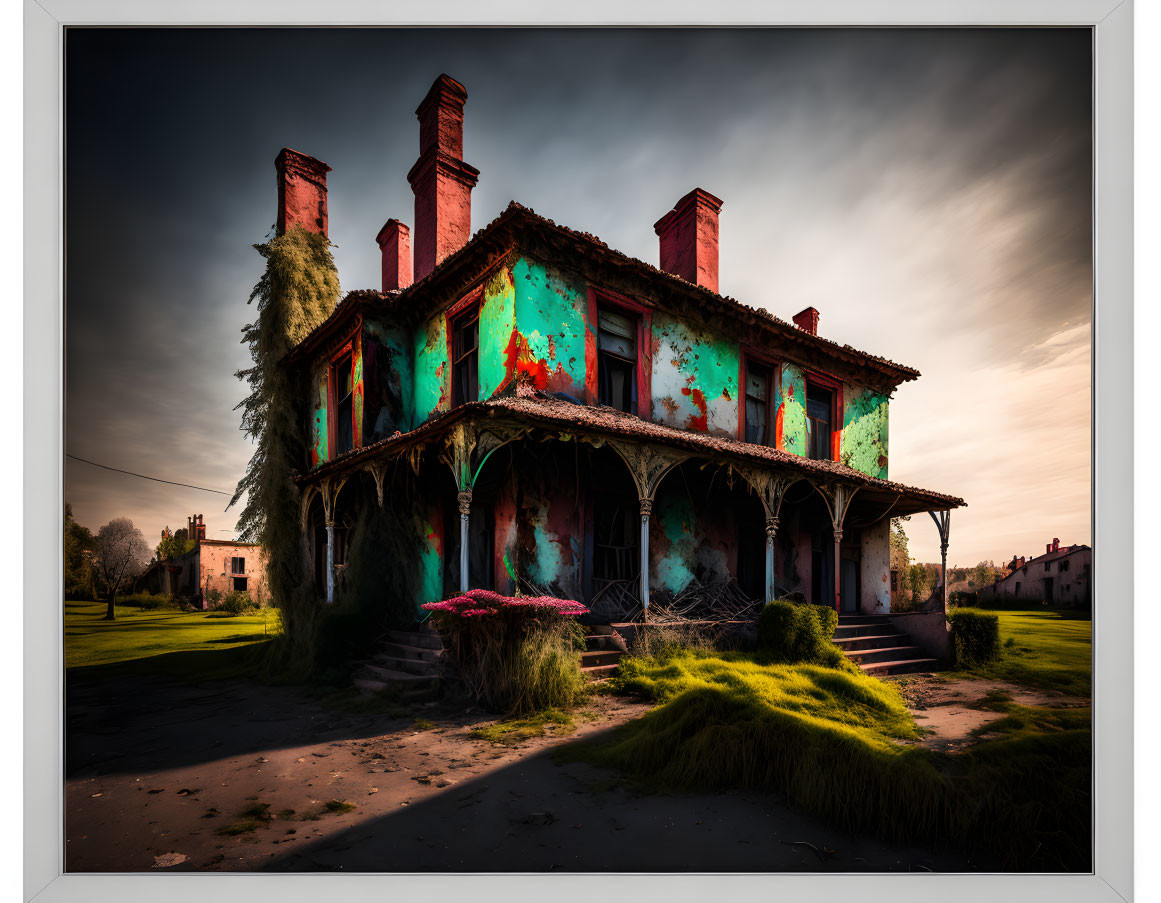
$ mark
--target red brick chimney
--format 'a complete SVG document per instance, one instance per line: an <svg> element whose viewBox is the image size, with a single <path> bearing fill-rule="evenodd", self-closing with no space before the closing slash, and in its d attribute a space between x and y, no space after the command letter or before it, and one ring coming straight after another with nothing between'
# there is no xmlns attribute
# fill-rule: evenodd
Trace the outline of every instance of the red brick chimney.
<svg viewBox="0 0 1161 903"><path fill-rule="evenodd" d="M278 175L278 209L276 230L279 235L296 226L301 226L309 231L326 235L328 227L326 174L331 168L321 161L285 147L276 158L275 164Z"/></svg>
<svg viewBox="0 0 1161 903"><path fill-rule="evenodd" d="M660 269L717 293L719 284L719 216L723 202L702 189L696 188L677 202L673 209L653 226L660 240Z"/></svg>
<svg viewBox="0 0 1161 903"><path fill-rule="evenodd" d="M812 335L817 335L819 319L820 315L818 310L812 307L808 307L793 316L793 321L795 325Z"/></svg>
<svg viewBox="0 0 1161 903"><path fill-rule="evenodd" d="M382 291L386 292L405 288L412 284L412 271L410 230L406 225L394 219L389 219L376 236L376 241L380 248L382 256Z"/></svg>
<svg viewBox="0 0 1161 903"><path fill-rule="evenodd" d="M463 162L463 109L468 94L462 85L446 75L440 75L416 111L420 124L420 155L407 177L415 195L414 277L418 281L429 275L440 262L466 244L471 230L471 192L478 180L479 170Z"/></svg>

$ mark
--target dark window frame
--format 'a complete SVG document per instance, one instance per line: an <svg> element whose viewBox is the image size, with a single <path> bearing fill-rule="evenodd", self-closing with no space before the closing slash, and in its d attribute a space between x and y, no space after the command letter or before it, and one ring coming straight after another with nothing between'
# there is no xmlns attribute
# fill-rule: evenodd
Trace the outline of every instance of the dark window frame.
<svg viewBox="0 0 1161 903"><path fill-rule="evenodd" d="M812 446L815 441L813 428L808 428L808 445L806 449L806 457L816 460L838 461L840 457L841 429L843 406L843 381L829 375L813 371L804 371L807 411L809 411L809 399L811 387L824 390L830 393L830 435L825 457L818 457L812 454ZM807 412L808 425L811 418Z"/></svg>
<svg viewBox="0 0 1161 903"><path fill-rule="evenodd" d="M245 556L231 556L231 576L245 575Z"/></svg>
<svg viewBox="0 0 1161 903"><path fill-rule="evenodd" d="M605 310L627 317L635 323L634 374L632 390L631 414L646 420L652 419L651 379L652 375L652 308L633 299L607 289L589 286L587 299L588 321L586 332L586 360L594 365L586 368L586 404L597 407L601 402L599 323L600 310Z"/></svg>
<svg viewBox="0 0 1161 903"><path fill-rule="evenodd" d="M479 401L479 387L480 324L482 311L483 291L482 287L473 291L447 310L445 321L450 388L449 397L453 408L468 402ZM464 349L462 341L463 327L475 324L474 334L475 344L470 348ZM475 392L464 392L460 375L464 367L469 368L469 381Z"/></svg>
<svg viewBox="0 0 1161 903"><path fill-rule="evenodd" d="M328 372L328 443L331 460L356 448L358 431L355 422L355 358L354 339L343 344L330 360ZM350 407L350 448L340 450L339 441L339 407L349 398ZM350 393L339 399L338 380L345 363L350 384Z"/></svg>
<svg viewBox="0 0 1161 903"><path fill-rule="evenodd" d="M768 372L766 411L765 441L756 443L771 448L777 447L776 420L781 380L781 361L759 349L743 344L741 350L738 397L739 409L738 440L746 442L750 441L747 437L748 424L747 411L749 397L748 390L748 377L751 364L765 368Z"/></svg>

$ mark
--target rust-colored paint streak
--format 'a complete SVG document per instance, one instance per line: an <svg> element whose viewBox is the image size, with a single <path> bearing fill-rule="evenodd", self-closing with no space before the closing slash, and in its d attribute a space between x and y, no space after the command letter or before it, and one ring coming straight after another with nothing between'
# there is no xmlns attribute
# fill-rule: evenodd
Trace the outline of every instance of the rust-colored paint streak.
<svg viewBox="0 0 1161 903"><path fill-rule="evenodd" d="M701 389L687 386L682 388L682 394L688 396L700 414L695 415L691 414L687 419L687 428L695 431L708 432L708 409L705 397Z"/></svg>
<svg viewBox="0 0 1161 903"><path fill-rule="evenodd" d="M784 407L779 403L775 417L775 446L777 450L784 450L783 433Z"/></svg>
<svg viewBox="0 0 1161 903"><path fill-rule="evenodd" d="M518 330L514 328L504 352L505 383L509 382L514 376L516 372L516 365L519 349L520 336Z"/></svg>

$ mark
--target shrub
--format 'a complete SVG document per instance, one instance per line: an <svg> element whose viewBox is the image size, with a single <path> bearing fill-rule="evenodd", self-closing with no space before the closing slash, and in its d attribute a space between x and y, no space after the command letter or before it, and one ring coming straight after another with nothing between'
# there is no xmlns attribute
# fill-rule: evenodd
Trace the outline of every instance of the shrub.
<svg viewBox="0 0 1161 903"><path fill-rule="evenodd" d="M968 668L993 661L1000 657L1001 651L998 616L993 613L971 608L959 608L949 612L947 617L951 625L951 635L956 667Z"/></svg>
<svg viewBox="0 0 1161 903"><path fill-rule="evenodd" d="M120 605L139 608L144 611L165 610L175 610L179 608L173 597L163 594L157 594L146 591L138 593L118 595L116 602Z"/></svg>
<svg viewBox="0 0 1161 903"><path fill-rule="evenodd" d="M776 660L789 663L809 662L835 667L844 659L832 640L838 621L837 611L827 606L791 602L787 600L775 600L764 607L758 619L758 650Z"/></svg>
<svg viewBox="0 0 1161 903"><path fill-rule="evenodd" d="M238 616L250 611L256 610L257 606L251 598L248 592L239 590L235 590L226 595L220 606L221 610L229 613L234 616Z"/></svg>
<svg viewBox="0 0 1161 903"><path fill-rule="evenodd" d="M487 590L474 590L452 599L424 604L422 608L431 612L445 635L445 644L470 694L481 705L504 714L525 714L551 708L561 709L571 706L583 692L584 682L580 669L579 647L583 647L583 633L573 619L589 610L578 602L547 597L506 597Z"/></svg>

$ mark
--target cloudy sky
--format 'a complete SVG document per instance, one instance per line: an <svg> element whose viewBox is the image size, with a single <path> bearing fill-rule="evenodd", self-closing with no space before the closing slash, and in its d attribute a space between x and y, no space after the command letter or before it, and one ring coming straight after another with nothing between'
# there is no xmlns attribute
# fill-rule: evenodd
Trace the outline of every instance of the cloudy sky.
<svg viewBox="0 0 1161 903"><path fill-rule="evenodd" d="M512 199L648 262L658 261L653 223L695 185L721 196L721 292L786 318L810 304L820 309L822 335L918 368L924 377L899 389L891 405L891 479L963 496L970 507L953 515L950 559L960 565L1036 552L1048 539L1088 543L1090 486L1091 164L1090 36L1084 30L756 30L752 31L72 30L67 35L66 452L109 466L218 490L231 491L251 453L234 407L245 393L233 374L249 362L239 331L255 312L245 303L264 263L251 246L270 234L275 216L274 156L286 145L328 162L330 230L343 290L379 287L379 259L374 237L387 217L413 222L413 198L405 177L419 150L415 106L443 71L467 86L465 159L482 171L473 199L473 230L483 227ZM203 512L211 538L232 537L236 511L224 512L225 496L154 483L66 459L66 497L80 522L92 527L128 514L153 543L162 527ZM925 561L939 557L935 528L924 514L907 525L914 555Z"/></svg>

